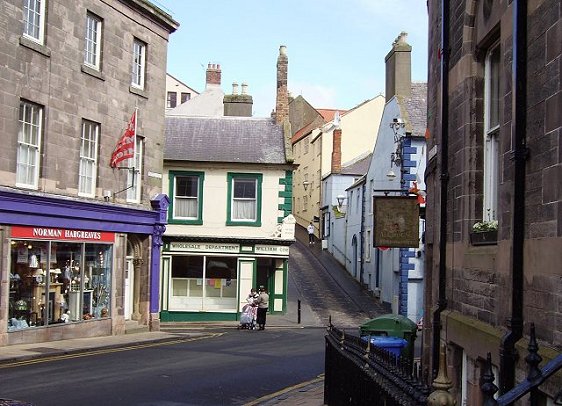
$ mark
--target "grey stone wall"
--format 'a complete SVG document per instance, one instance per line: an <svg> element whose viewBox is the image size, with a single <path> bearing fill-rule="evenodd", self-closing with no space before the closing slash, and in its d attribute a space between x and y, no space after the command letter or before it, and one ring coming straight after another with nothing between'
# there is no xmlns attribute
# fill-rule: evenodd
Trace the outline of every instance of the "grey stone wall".
<svg viewBox="0 0 562 406"><path fill-rule="evenodd" d="M525 199L524 291L521 299L524 305L524 332L528 335L529 323L534 322L543 346L560 349L562 345L562 302L560 266L562 259L562 94L562 19L559 0L542 0L528 4L528 29L527 118L526 137L529 154L526 162L525 195L514 196L514 172L512 156L511 104L512 38L512 10L507 1L451 1L450 49L449 92L448 160L447 213L441 213L439 205L441 178L439 159L439 149L442 143L440 104L440 59L436 53L441 45L440 0L429 0L429 41L428 124L431 136L428 142L428 151L435 147L438 155L427 163L426 182L428 190L426 244L432 252L428 254L425 305L428 319L435 309L439 274L439 220L442 215L447 217L446 293L448 310L461 314L478 325L500 332L504 331L511 313L512 245L512 208L515 199ZM483 157L483 104L484 52L494 38L501 40L502 68L500 122L499 231L497 244L483 247L471 245L470 238L472 224L482 217ZM475 341L471 349L476 357L485 355L485 351L497 351L489 340ZM445 327L448 341L461 330L454 332L459 325L456 321ZM431 340L431 332L424 332L424 343Z"/></svg>
<svg viewBox="0 0 562 406"><path fill-rule="evenodd" d="M109 162L112 152L135 108L139 107L138 134L144 138L144 161L142 177L142 204L149 207L149 199L161 190L161 179L148 176L148 172L162 174L164 122L162 106L165 96L165 82L168 36L172 29L150 12L142 12L135 1L119 1L79 0L73 1L47 0L45 47L29 46L21 39L22 15L22 1L6 0L0 6L0 26L6 27L5 40L0 43L0 60L5 61L0 78L0 133L4 147L0 151L0 185L15 186L16 150L19 125L18 120L20 98L44 106L44 120L39 191L70 196L77 196L81 124L84 118L101 124L96 198L102 200L103 189L118 191L126 188L126 171L109 168ZM99 74L83 68L85 26L87 10L103 19L101 70ZM130 91L133 38L139 39L147 44L145 87L141 93ZM117 201L124 201L126 193L116 195Z"/></svg>

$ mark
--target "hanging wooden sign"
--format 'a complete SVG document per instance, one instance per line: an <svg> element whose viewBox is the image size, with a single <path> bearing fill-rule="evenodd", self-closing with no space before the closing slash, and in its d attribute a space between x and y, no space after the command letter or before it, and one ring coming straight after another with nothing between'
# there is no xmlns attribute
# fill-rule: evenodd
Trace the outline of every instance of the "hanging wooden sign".
<svg viewBox="0 0 562 406"><path fill-rule="evenodd" d="M416 248L420 246L419 233L419 206L417 200L417 196L374 196L374 222L373 247L410 248Z"/></svg>

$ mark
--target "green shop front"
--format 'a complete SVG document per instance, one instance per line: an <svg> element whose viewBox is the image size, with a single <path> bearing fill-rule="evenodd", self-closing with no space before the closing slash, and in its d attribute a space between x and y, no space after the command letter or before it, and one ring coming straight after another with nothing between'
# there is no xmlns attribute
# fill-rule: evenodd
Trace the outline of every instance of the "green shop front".
<svg viewBox="0 0 562 406"><path fill-rule="evenodd" d="M289 242L281 240L240 240L232 239L192 240L164 237L162 257L161 288L161 322L220 321L238 320L242 308L251 289L264 285L270 295L269 314L285 314L287 304L287 281L289 250Z"/></svg>

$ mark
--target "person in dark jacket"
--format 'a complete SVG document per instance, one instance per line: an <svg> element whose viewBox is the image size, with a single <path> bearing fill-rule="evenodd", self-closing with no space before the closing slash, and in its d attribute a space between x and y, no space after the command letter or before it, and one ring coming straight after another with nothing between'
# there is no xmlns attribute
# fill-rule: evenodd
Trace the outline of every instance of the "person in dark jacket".
<svg viewBox="0 0 562 406"><path fill-rule="evenodd" d="M263 286L259 286L259 293L258 297L255 302L258 306L257 313L257 323L260 331L265 329L267 311L268 311L269 300L269 296L267 292Z"/></svg>

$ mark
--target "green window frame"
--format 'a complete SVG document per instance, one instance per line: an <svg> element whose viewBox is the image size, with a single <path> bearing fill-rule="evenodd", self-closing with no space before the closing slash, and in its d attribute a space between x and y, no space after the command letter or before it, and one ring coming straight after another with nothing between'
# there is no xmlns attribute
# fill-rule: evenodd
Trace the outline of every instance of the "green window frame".
<svg viewBox="0 0 562 406"><path fill-rule="evenodd" d="M227 226L246 226L261 227L262 186L263 175L256 173L227 173L228 190L227 205ZM241 203L247 202L250 207L252 200L255 204L252 218L243 218L236 214L236 207ZM252 191L251 185L253 181L255 187Z"/></svg>
<svg viewBox="0 0 562 406"><path fill-rule="evenodd" d="M169 188L170 204L168 214L168 224L174 224L203 225L203 196L204 172L184 171L169 171ZM178 186L178 181L189 177L191 180L196 182L197 188L197 194L189 196L187 195L178 196L177 192ZM197 214L192 216L182 216L175 213L180 207L180 200L193 200L196 199L195 205ZM184 184L179 186L184 188L188 185Z"/></svg>

